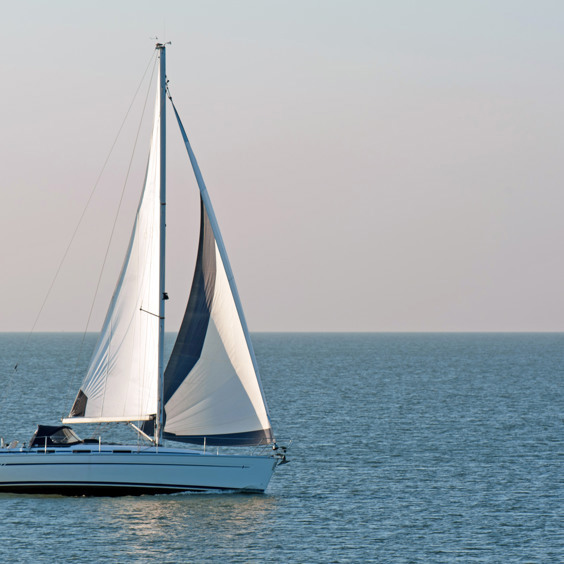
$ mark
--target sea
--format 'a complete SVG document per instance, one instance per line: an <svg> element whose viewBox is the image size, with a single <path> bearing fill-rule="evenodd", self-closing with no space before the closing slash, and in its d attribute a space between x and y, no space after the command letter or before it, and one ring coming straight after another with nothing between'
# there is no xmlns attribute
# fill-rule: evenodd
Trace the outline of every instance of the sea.
<svg viewBox="0 0 564 564"><path fill-rule="evenodd" d="M277 442L288 445L289 463L278 467L265 494L184 494L130 497L76 497L0 494L0 555L5 562L61 563L72 562L188 562L407 563L476 562L563 563L564 555L564 334L443 334L260 333L252 335ZM9 440L28 441L38 423L54 424L70 410L97 336L64 333L27 335L0 333L0 364L2 383L0 402L0 435Z"/></svg>

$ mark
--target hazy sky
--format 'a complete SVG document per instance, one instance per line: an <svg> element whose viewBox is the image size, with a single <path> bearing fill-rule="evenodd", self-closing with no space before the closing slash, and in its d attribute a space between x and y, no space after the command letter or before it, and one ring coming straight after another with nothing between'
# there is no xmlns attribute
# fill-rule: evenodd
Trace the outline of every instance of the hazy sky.
<svg viewBox="0 0 564 564"><path fill-rule="evenodd" d="M251 331L564 331L564 32L563 1L268 1L110 1L0 2L2 16L1 87L0 331L29 331L154 48L151 35L173 41L167 55L169 83L202 169L221 226ZM127 168L132 135L118 146L38 324L37 330L84 330ZM193 269L198 226L197 191L174 123L169 120L169 329L174 330L182 314ZM98 330L117 275L133 218L148 147L143 129L115 240L89 330ZM134 134L138 112L127 129Z"/></svg>

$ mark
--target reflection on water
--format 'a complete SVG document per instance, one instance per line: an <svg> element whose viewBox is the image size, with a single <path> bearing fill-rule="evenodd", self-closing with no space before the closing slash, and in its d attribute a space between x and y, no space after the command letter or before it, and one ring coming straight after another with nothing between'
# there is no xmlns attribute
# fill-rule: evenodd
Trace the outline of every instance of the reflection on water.
<svg viewBox="0 0 564 564"><path fill-rule="evenodd" d="M277 507L275 498L263 495L213 494L184 494L115 498L105 498L101 500L100 511L110 516L108 523L128 531L132 535L152 535L154 540L165 540L181 530L183 535L186 528L190 529L195 537L205 537L209 532L211 526L221 522L223 527L215 533L228 538L237 534L257 533L261 522Z"/></svg>
<svg viewBox="0 0 564 564"><path fill-rule="evenodd" d="M202 561L210 545L225 547L225 558L231 561L238 553L244 561L250 544L267 542L265 536L271 532L277 506L277 498L267 495L221 494L182 494L113 498L74 498L6 494L0 496L0 518L5 539L17 530L27 530L26 535L38 542L18 545L18 554L21 561L52 561L53 555L61 552L60 542L68 543L63 554L70 561L81 556L88 547L96 546L96 555L99 560L118 561L126 557L136 562L150 561L158 557L160 562L188 561ZM0 555L12 554L13 545L0 545Z"/></svg>
<svg viewBox="0 0 564 564"><path fill-rule="evenodd" d="M106 516L101 526L106 530L105 543L122 551L127 545L127 554L138 561L149 554L169 557L176 552L189 550L194 555L201 554L213 539L213 544L236 548L238 540L255 536L263 536L265 522L270 520L276 508L276 499L269 496L254 495L188 494L179 494L170 496L151 496L99 499L99 514Z"/></svg>

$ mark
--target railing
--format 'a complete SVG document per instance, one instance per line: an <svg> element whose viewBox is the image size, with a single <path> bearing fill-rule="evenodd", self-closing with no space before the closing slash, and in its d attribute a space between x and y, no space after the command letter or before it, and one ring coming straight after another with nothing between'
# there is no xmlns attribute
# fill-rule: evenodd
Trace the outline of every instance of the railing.
<svg viewBox="0 0 564 564"><path fill-rule="evenodd" d="M255 445L242 444L238 447L234 438L229 445L210 445L205 436L201 445L182 443L181 447L178 442L168 440L160 447L191 451L195 453L214 454L222 454L260 456L272 456L280 459L280 463L286 462L286 455L293 442L293 439L279 439L274 443L264 440ZM90 443L96 444L97 449L69 448L78 446L77 444L69 445L48 445L45 439L45 445L34 445L33 450L24 443L20 444L16 441L6 444L3 440L0 445L0 452L7 453L15 453L32 450L36 452L52 453L56 447L58 452L66 451L76 453L94 453L109 452L111 447L119 447L116 450L112 448L111 452L142 452L150 451L157 448L153 445L146 445L138 444L136 449L131 448L131 444L127 444L114 443L103 445L99 436L97 440L86 440L83 444ZM240 443L248 443L243 438ZM127 451L121 450L127 447Z"/></svg>

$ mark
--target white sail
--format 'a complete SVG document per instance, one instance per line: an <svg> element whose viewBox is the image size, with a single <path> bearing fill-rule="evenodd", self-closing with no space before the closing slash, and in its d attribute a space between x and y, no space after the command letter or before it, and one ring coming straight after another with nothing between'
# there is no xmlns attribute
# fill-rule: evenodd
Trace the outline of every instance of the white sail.
<svg viewBox="0 0 564 564"><path fill-rule="evenodd" d="M160 101L160 89L157 88L154 125L144 187L128 249L119 279L96 347L93 354L88 371L66 422L115 421L138 421L152 419L157 414L159 339L159 307L160 303L159 286L160 235L159 221L160 215Z"/></svg>
<svg viewBox="0 0 564 564"><path fill-rule="evenodd" d="M197 163L176 110L175 111L200 190L201 198L201 229L197 264L187 309L164 378L164 394L165 410L164 437L189 442L206 442L210 444L254 444L273 440L266 404L261 388L258 369L235 283L210 199Z"/></svg>

